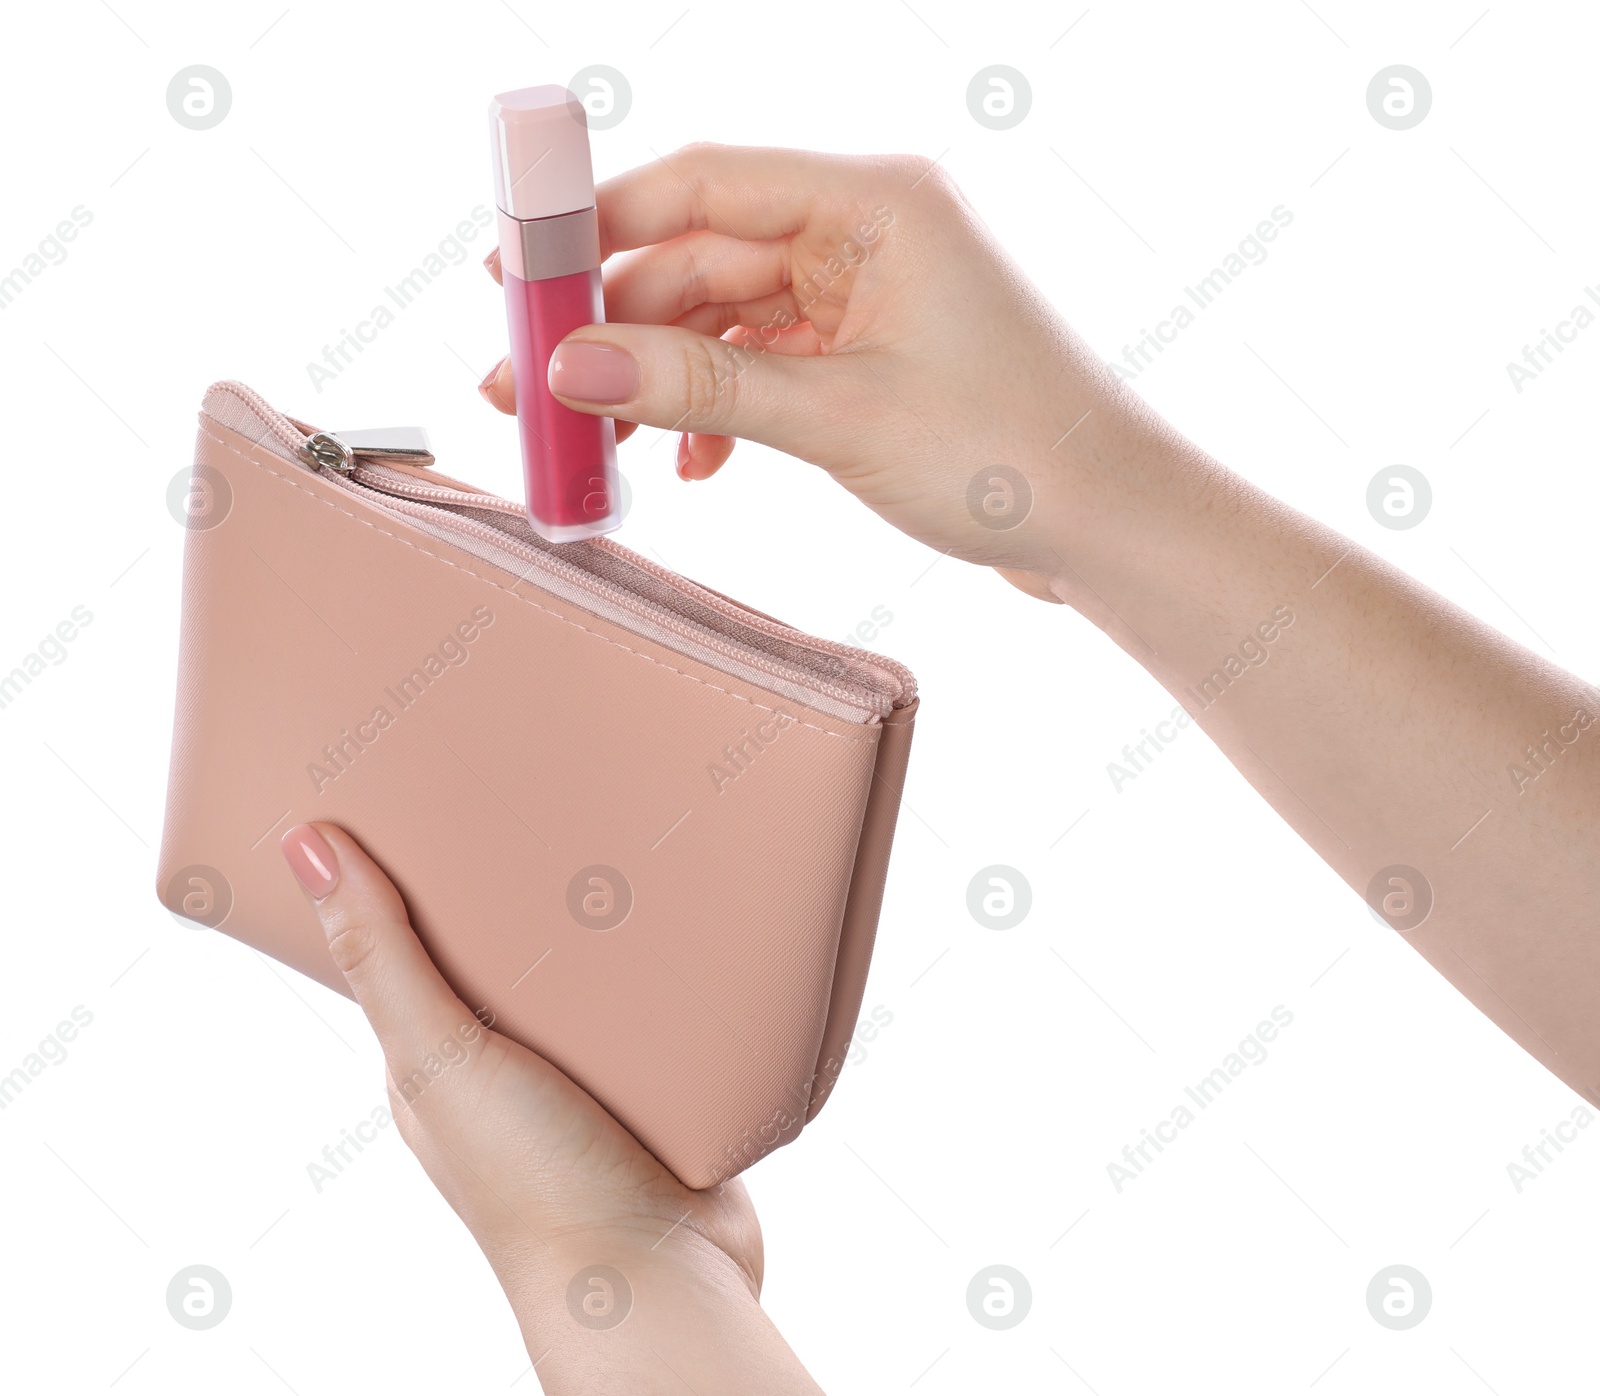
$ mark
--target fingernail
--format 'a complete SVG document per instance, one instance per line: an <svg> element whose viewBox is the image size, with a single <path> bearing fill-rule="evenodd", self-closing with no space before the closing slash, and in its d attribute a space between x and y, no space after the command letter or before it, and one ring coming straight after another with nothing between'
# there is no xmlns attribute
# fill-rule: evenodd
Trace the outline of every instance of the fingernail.
<svg viewBox="0 0 1600 1396"><path fill-rule="evenodd" d="M509 358L501 360L491 369L478 386L479 392L490 405L504 412L515 412L514 386L505 382L509 369Z"/></svg>
<svg viewBox="0 0 1600 1396"><path fill-rule="evenodd" d="M689 434L684 432L680 437L677 449L676 471L680 478L686 481L691 478L686 471L690 459Z"/></svg>
<svg viewBox="0 0 1600 1396"><path fill-rule="evenodd" d="M289 829L280 840L280 850L302 886L319 901L331 893L339 882L339 872L337 859L331 847L319 832L310 824L302 824Z"/></svg>
<svg viewBox="0 0 1600 1396"><path fill-rule="evenodd" d="M499 258L499 248L495 247L487 254L483 260L483 265L492 271Z"/></svg>
<svg viewBox="0 0 1600 1396"><path fill-rule="evenodd" d="M548 373L548 383L552 393L582 401L609 404L627 402L637 393L640 377L638 364L630 353L614 346L581 341L561 343L551 358Z"/></svg>

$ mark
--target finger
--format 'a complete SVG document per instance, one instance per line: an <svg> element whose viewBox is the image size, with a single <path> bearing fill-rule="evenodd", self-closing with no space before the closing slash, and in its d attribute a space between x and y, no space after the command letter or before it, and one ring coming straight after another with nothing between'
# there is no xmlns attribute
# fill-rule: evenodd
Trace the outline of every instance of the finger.
<svg viewBox="0 0 1600 1396"><path fill-rule="evenodd" d="M729 458L735 446L735 438L717 434L683 433L679 442L676 467L678 475L687 482L709 479Z"/></svg>
<svg viewBox="0 0 1600 1396"><path fill-rule="evenodd" d="M629 323L670 323L685 312L705 302L745 301L777 293L788 286L790 261L788 242L780 240L749 242L701 229L639 251L609 264L605 278L606 319Z"/></svg>
<svg viewBox="0 0 1600 1396"><path fill-rule="evenodd" d="M801 322L801 313L792 292L787 290L748 301L700 304L667 322L708 335L721 336L736 328L748 331L742 342L762 347L781 336L783 332Z"/></svg>
<svg viewBox="0 0 1600 1396"><path fill-rule="evenodd" d="M503 274L499 249L497 245L484 259L484 265L496 282L503 285Z"/></svg>
<svg viewBox="0 0 1600 1396"><path fill-rule="evenodd" d="M820 205L843 210L868 201L868 179L874 163L867 158L818 154L799 150L694 144L601 183L596 192L603 255L653 245L703 227L752 242L786 237L806 226Z"/></svg>
<svg viewBox="0 0 1600 1396"><path fill-rule="evenodd" d="M585 327L558 344L548 367L550 391L575 410L623 418L667 429L746 437L802 457L815 458L837 432L849 429L846 396L857 389L853 374L836 359L764 353L678 327L604 324Z"/></svg>
<svg viewBox="0 0 1600 1396"><path fill-rule="evenodd" d="M482 1027L441 976L413 930L402 898L385 874L343 830L329 823L295 825L281 838L280 850L315 907L333 958L375 1030L393 1075L407 1078L447 1040L473 1041L478 1034L463 1037L461 1029Z"/></svg>
<svg viewBox="0 0 1600 1396"><path fill-rule="evenodd" d="M479 385L480 394L498 410L508 415L515 415L515 390L513 369L508 357L499 361ZM616 432L615 438L618 443L625 441L637 430L638 423L618 419L615 424Z"/></svg>
<svg viewBox="0 0 1600 1396"><path fill-rule="evenodd" d="M516 411L514 379L509 356L499 360L478 385L479 392L488 403L502 413L514 416Z"/></svg>
<svg viewBox="0 0 1600 1396"><path fill-rule="evenodd" d="M801 321L774 334L770 328L754 329L739 324L721 336L735 345L795 356L817 356L828 352L828 346L822 335L810 321Z"/></svg>

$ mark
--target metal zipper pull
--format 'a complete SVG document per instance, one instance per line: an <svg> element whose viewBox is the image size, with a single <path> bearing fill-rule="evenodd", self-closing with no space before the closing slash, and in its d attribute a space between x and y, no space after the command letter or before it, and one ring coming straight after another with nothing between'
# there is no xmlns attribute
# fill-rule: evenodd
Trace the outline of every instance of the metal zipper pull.
<svg viewBox="0 0 1600 1396"><path fill-rule="evenodd" d="M436 462L425 429L418 427L397 427L316 432L307 439L302 450L314 465L348 474L361 463L386 463L428 467Z"/></svg>

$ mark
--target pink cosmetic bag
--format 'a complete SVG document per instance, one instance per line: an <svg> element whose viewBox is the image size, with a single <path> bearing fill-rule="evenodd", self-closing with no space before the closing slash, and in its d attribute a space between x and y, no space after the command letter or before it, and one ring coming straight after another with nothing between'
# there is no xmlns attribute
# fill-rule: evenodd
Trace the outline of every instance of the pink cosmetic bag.
<svg viewBox="0 0 1600 1396"><path fill-rule="evenodd" d="M531 532L520 507L437 473L420 433L322 432L280 414L241 384L222 382L207 391L200 416L186 540L179 680L157 895L171 911L225 932L345 994L318 922L276 848L282 831L303 820L332 821L351 833L395 879L427 950L466 1004L583 1086L690 1188L716 1184L797 1135L832 1092L861 1006L918 703L911 673L879 655L810 637L603 539L552 546Z"/></svg>

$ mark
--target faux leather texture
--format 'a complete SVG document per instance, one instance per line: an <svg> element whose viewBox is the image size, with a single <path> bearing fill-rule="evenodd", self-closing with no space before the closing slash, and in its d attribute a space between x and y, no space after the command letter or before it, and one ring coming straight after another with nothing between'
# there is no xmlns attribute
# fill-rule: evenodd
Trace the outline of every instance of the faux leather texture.
<svg viewBox="0 0 1600 1396"><path fill-rule="evenodd" d="M915 699L879 725L829 716L635 636L408 524L202 414L196 459L229 498L225 518L187 534L176 714L157 894L172 911L205 921L345 994L316 918L276 849L282 831L303 820L332 821L351 833L396 881L427 950L466 1003L580 1083L689 1187L711 1186L795 1137L831 1093L861 1006L916 711ZM626 899L632 903L621 924L598 929ZM725 749L746 753L730 780Z"/></svg>

